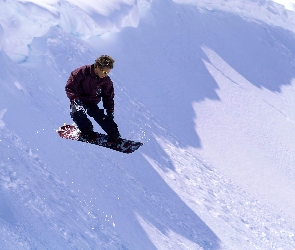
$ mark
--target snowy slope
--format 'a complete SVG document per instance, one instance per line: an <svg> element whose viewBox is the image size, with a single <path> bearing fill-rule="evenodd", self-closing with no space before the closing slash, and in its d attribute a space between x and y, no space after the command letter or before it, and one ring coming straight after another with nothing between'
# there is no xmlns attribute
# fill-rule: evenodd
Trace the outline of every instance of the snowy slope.
<svg viewBox="0 0 295 250"><path fill-rule="evenodd" d="M294 143L294 80L295 56L294 13L271 1L173 1L123 0L93 1L24 0L0 2L0 87L0 249L295 249L294 222L295 194ZM70 72L76 67L93 62L101 54L110 54L116 61L111 76L115 84L116 98L115 117L123 136L144 142L144 146L130 156L91 145L59 139L55 131L63 122L70 123L69 104L64 92L64 86Z"/></svg>
<svg viewBox="0 0 295 250"><path fill-rule="evenodd" d="M295 11L295 1L293 0L274 0L274 2L284 5L284 7L288 10Z"/></svg>

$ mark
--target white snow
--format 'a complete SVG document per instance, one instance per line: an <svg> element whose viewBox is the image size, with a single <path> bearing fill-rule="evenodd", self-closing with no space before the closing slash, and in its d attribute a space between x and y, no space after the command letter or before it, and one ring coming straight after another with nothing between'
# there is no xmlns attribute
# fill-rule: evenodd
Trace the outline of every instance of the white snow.
<svg viewBox="0 0 295 250"><path fill-rule="evenodd" d="M274 0L274 2L284 5L284 7L288 10L295 11L295 1L293 0Z"/></svg>
<svg viewBox="0 0 295 250"><path fill-rule="evenodd" d="M0 249L233 249L295 249L295 167L295 28L294 1L206 0L169 0L165 1L135 0L76 1L68 0L15 0L0 2L0 229ZM65 94L64 87L71 71L80 66L93 63L100 54L110 54L115 60L115 67L110 74L115 86L115 118L123 137L141 141L145 144L133 154L126 155L104 148L59 138L55 130L64 123L72 123L69 113L69 102ZM97 124L94 129L101 131Z"/></svg>

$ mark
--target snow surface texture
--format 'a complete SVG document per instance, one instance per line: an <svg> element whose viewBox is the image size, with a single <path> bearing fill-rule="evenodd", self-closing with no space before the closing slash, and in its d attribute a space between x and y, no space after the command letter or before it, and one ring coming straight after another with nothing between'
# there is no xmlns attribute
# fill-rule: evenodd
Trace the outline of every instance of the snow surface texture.
<svg viewBox="0 0 295 250"><path fill-rule="evenodd" d="M274 0L274 2L284 5L284 7L288 10L295 11L295 0Z"/></svg>
<svg viewBox="0 0 295 250"><path fill-rule="evenodd" d="M257 1L235 0L228 1L114 0L97 1L17 0L0 2L0 214L0 249L231 249L295 249L295 167L295 97L295 14L292 10L292 1ZM65 122L70 124L69 103L64 91L66 81L71 71L79 66L92 63L100 54L109 54L117 60L111 74L115 87L115 118L124 137L141 141L145 144L133 154L127 156L111 150L59 138L55 130Z"/></svg>

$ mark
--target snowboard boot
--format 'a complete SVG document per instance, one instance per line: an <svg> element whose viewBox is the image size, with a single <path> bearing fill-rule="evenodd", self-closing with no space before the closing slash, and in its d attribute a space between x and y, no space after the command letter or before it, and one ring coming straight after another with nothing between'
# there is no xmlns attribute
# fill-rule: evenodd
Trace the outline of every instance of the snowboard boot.
<svg viewBox="0 0 295 250"><path fill-rule="evenodd" d="M111 135L109 135L108 142L109 145L116 144L120 142L121 138L121 136L119 132L117 131L115 134Z"/></svg>
<svg viewBox="0 0 295 250"><path fill-rule="evenodd" d="M97 135L93 130L92 132L84 133L81 132L80 137L82 141L91 142L91 141L95 141L97 139Z"/></svg>

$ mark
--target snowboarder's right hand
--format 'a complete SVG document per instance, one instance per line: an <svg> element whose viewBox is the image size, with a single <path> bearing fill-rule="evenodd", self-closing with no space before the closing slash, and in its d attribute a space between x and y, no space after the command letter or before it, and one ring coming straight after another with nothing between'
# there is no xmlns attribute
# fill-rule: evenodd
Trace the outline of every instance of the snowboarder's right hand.
<svg viewBox="0 0 295 250"><path fill-rule="evenodd" d="M77 98L78 99L74 99L73 102L74 105L83 105L82 101L81 100Z"/></svg>
<svg viewBox="0 0 295 250"><path fill-rule="evenodd" d="M106 118L107 118L111 120L115 119L114 118L114 112L108 112Z"/></svg>
<svg viewBox="0 0 295 250"><path fill-rule="evenodd" d="M86 113L86 110L84 105L80 99L74 99L71 105L71 109L73 109L74 107L75 111L76 112L81 110L82 112Z"/></svg>

